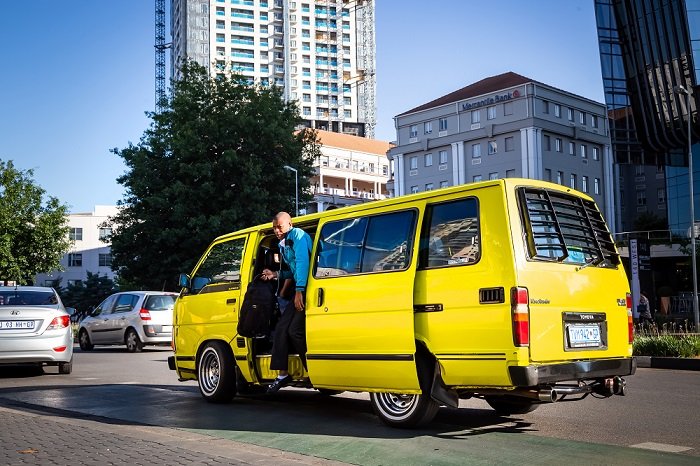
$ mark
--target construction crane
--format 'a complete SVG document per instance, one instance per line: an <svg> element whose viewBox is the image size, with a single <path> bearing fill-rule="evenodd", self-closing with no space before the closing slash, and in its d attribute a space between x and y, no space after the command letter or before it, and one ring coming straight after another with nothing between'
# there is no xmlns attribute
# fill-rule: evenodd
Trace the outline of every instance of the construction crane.
<svg viewBox="0 0 700 466"><path fill-rule="evenodd" d="M166 21L165 0L155 0L155 93L155 104L156 112L160 112L166 103L166 51L173 44L165 42Z"/></svg>

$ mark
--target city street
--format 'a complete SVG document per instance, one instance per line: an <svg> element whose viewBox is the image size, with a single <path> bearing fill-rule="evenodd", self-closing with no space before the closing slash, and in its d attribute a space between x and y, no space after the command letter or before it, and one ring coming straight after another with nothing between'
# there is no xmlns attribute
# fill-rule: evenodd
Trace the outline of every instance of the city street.
<svg viewBox="0 0 700 466"><path fill-rule="evenodd" d="M187 452L188 460L199 458L208 464L228 464L265 459L276 462L316 464L317 458L354 464L560 464L563 458L585 463L628 464L697 464L700 450L697 428L700 418L697 408L700 403L700 372L642 369L628 379L629 396L600 400L589 397L581 402L545 405L525 416L499 417L481 400L462 400L460 410L443 408L433 423L421 430L399 430L386 427L373 414L366 394L347 393L329 398L311 390L286 389L274 396L238 397L229 405L211 405L203 401L194 382L180 383L167 367L168 349L146 349L142 354L128 354L124 348L100 348L87 353L76 350L73 374L66 376L58 375L55 368L47 368L41 377L32 368L0 367L0 403L3 419L13 419L23 414L70 422L89 422L98 428L118 429L142 442L149 438L161 447L179 448L180 453L165 451L160 457ZM3 429L0 438L5 446L18 441L12 429ZM62 437L86 446L91 438L71 435L70 430ZM26 448L39 450L28 437ZM231 442L236 442L234 450L224 448ZM218 456L218 463L204 460ZM244 455L235 459L231 451ZM110 448L103 437L100 444Z"/></svg>

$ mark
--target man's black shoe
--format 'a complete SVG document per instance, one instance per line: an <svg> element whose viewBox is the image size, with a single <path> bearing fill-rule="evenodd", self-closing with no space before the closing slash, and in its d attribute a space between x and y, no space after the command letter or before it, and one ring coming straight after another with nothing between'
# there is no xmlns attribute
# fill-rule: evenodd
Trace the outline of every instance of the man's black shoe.
<svg viewBox="0 0 700 466"><path fill-rule="evenodd" d="M291 375L287 375L282 378L276 378L270 386L268 387L267 392L269 394L277 392L280 389L288 385L293 381Z"/></svg>

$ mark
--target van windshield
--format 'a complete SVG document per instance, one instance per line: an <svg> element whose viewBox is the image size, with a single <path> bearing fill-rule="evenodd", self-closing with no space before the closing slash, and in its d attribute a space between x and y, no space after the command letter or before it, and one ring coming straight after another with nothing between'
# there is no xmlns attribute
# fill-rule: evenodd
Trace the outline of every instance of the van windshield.
<svg viewBox="0 0 700 466"><path fill-rule="evenodd" d="M598 265L608 267L615 267L621 262L610 233L600 212L594 202L573 195L550 190L534 188L520 188L518 194L520 199L521 213L523 217L529 255L533 259L552 261L563 263Z"/></svg>

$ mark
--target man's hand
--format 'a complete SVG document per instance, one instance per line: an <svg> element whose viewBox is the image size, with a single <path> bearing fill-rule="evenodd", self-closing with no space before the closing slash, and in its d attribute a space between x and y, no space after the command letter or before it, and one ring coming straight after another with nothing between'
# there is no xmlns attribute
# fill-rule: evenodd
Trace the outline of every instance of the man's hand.
<svg viewBox="0 0 700 466"><path fill-rule="evenodd" d="M304 310L304 293L301 291L296 291L294 299L294 304L297 312L303 312Z"/></svg>
<svg viewBox="0 0 700 466"><path fill-rule="evenodd" d="M276 272L274 272L268 269L264 269L261 274L261 278L266 281L275 279L277 276Z"/></svg>

